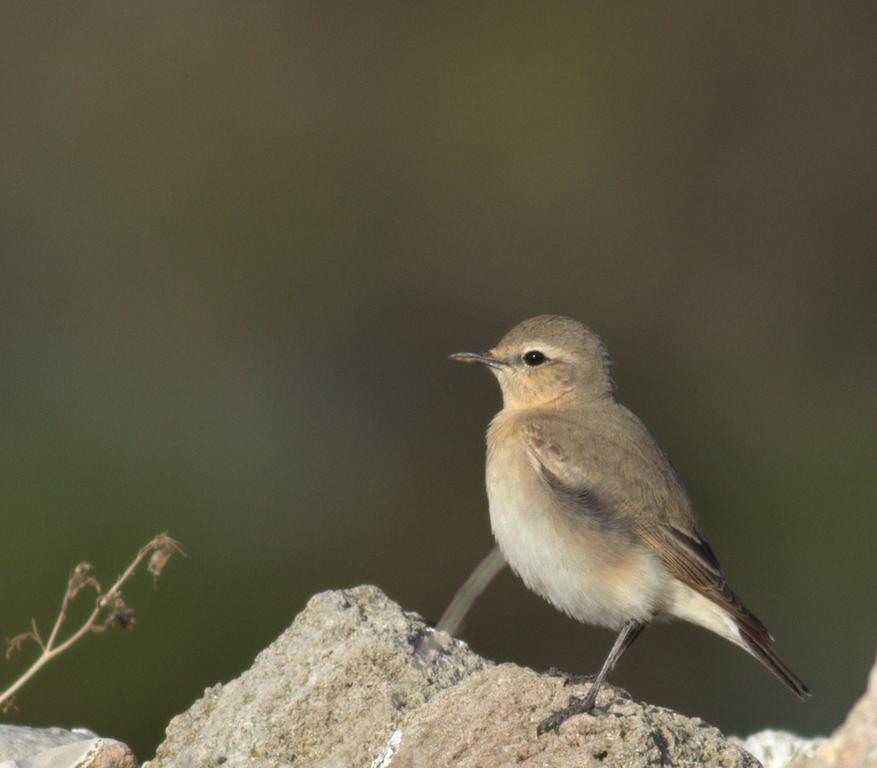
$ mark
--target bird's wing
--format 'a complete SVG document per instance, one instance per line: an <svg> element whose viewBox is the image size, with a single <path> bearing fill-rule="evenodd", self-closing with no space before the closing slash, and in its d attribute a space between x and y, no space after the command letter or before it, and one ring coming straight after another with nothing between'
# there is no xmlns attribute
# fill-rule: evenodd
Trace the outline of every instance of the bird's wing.
<svg viewBox="0 0 877 768"><path fill-rule="evenodd" d="M524 424L522 430L529 454L537 469L567 509L578 507L581 514L595 520L595 508L599 513L598 520L609 521L616 527L633 535L658 557L673 576L725 609L757 633L767 633L761 622L748 611L727 584L721 567L714 553L702 534L684 490L672 466L652 436L634 415L625 410L617 414L624 421L613 428L592 429L572 422L539 420Z"/></svg>
<svg viewBox="0 0 877 768"><path fill-rule="evenodd" d="M598 528L630 534L630 523L626 520L623 509L611 501L606 492L605 486L586 464L572 460L569 452L570 438L562 423L548 424L543 420L524 424L522 430L528 455L537 473L546 485L555 506L573 518Z"/></svg>

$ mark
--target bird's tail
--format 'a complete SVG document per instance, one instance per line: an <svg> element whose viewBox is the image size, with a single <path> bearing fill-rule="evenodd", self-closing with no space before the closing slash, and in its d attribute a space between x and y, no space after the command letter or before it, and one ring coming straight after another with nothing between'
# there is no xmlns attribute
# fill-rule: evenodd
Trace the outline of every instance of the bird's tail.
<svg viewBox="0 0 877 768"><path fill-rule="evenodd" d="M722 582L720 588L704 593L707 597L723 610L727 618L731 620L736 628L736 632L720 633L737 644L753 656L795 695L802 701L812 695L808 687L785 663L772 648L773 638L763 623L748 609L726 583Z"/></svg>
<svg viewBox="0 0 877 768"><path fill-rule="evenodd" d="M759 661L794 694L802 701L812 695L809 689L803 682L786 664L771 647L772 638L757 619L747 610L747 615L756 621L752 622L737 621L737 625L743 642L742 646Z"/></svg>
<svg viewBox="0 0 877 768"><path fill-rule="evenodd" d="M671 615L707 628L744 649L759 661L793 693L802 700L811 695L810 691L800 678L782 661L772 648L773 638L759 619L744 606L742 602L724 581L717 580L712 584L675 582L667 612Z"/></svg>

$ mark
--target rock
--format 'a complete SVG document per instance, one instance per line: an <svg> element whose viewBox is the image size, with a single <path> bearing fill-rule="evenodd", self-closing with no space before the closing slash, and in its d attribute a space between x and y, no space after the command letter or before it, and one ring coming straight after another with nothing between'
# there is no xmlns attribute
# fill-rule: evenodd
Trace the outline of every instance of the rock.
<svg viewBox="0 0 877 768"><path fill-rule="evenodd" d="M428 629L419 617L406 613L375 587L360 587L349 590L322 593L312 598L290 628L258 656L252 668L229 684L214 686L184 714L173 719L154 759L143 768L235 766L369 766L405 718L438 692L488 665L461 642L446 637L423 658L413 648Z"/></svg>
<svg viewBox="0 0 877 768"><path fill-rule="evenodd" d="M791 764L792 768L877 768L877 658L871 670L866 691L854 706L841 726L818 748L813 756L808 759L798 759Z"/></svg>
<svg viewBox="0 0 877 768"><path fill-rule="evenodd" d="M111 739L103 739L84 729L71 731L59 728L49 728L41 729L18 726L0 725L0 768L137 768L136 758L126 745Z"/></svg>
<svg viewBox="0 0 877 768"><path fill-rule="evenodd" d="M143 768L273 767L278 766L393 768L456 766L641 766L664 765L758 766L757 760L705 723L659 707L633 702L622 690L606 687L598 701L606 716L577 716L563 725L559 733L536 737L536 724L554 709L565 705L570 695L586 692L588 684L564 687L563 680L509 664L496 666L474 654L460 641L429 629L417 615L405 612L373 586L317 594L286 632L258 656L252 668L230 683L210 688L187 712L173 719L155 758Z"/></svg>
<svg viewBox="0 0 877 768"><path fill-rule="evenodd" d="M608 687L600 693L598 704L607 714L600 716L581 715L564 723L559 733L536 737L536 725L549 713L566 705L570 694L584 695L589 685L563 687L562 681L510 664L505 664L475 673L451 689L439 693L415 712L397 733L398 745L387 768L421 768L450 765L460 768L499 768L503 766L623 766L706 765L721 768L735 766L758 766L758 762L739 747L726 740L716 728L666 709L632 701L618 689Z"/></svg>
<svg viewBox="0 0 877 768"><path fill-rule="evenodd" d="M827 740L823 737L811 738L801 737L785 731L767 729L751 735L744 739L731 738L760 761L764 768L786 768L794 759L810 757L815 753L819 746Z"/></svg>
<svg viewBox="0 0 877 768"><path fill-rule="evenodd" d="M70 730L59 728L38 728L0 724L0 760L6 760L31 757L39 752L62 745L94 738L96 735L84 729Z"/></svg>

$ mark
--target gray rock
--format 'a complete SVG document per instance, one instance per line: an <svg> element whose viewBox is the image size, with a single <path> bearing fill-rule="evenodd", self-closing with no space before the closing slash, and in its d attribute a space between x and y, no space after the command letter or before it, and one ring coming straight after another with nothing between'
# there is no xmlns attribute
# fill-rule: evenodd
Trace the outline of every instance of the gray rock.
<svg viewBox="0 0 877 768"><path fill-rule="evenodd" d="M598 696L598 706L606 713L600 716L582 715L567 721L558 733L536 737L536 726L549 712L565 706L571 694L584 695L589 685L563 687L563 681L508 663L473 674L452 689L444 690L415 712L397 733L398 746L386 768L422 768L451 765L460 768L499 768L503 766L541 767L546 766L711 766L719 767L758 766L758 762L738 746L727 741L718 730L697 719L688 718L670 710L633 701L621 690L608 687Z"/></svg>
<svg viewBox="0 0 877 768"><path fill-rule="evenodd" d="M661 708L631 701L622 690L606 687L597 703L608 711L604 717L580 716L565 723L558 735L536 736L536 725L549 712L566 704L571 693L582 694L588 685L564 687L562 680L508 664L496 666L472 653L463 643L428 629L418 616L405 612L374 587L361 587L316 595L287 631L258 656L252 668L230 683L210 688L187 712L173 719L155 758L143 768L276 767L281 766L389 768L456 766L633 766L671 765L758 766L757 760L705 723Z"/></svg>
<svg viewBox="0 0 877 768"><path fill-rule="evenodd" d="M794 759L811 757L826 740L826 737L808 738L802 737L788 732L779 730L766 729L749 736L744 739L731 738L760 761L764 768L786 768Z"/></svg>
<svg viewBox="0 0 877 768"><path fill-rule="evenodd" d="M27 727L2 725L0 729L0 768L137 768L137 761L130 749L119 741L101 738L84 729L70 731L59 728L40 729Z"/></svg>
<svg viewBox="0 0 877 768"><path fill-rule="evenodd" d="M62 745L94 738L96 735L84 729L70 730L55 727L49 728L38 728L0 724L0 760L6 760L31 757L41 751Z"/></svg>
<svg viewBox="0 0 877 768"><path fill-rule="evenodd" d="M796 759L791 765L795 768L877 768L877 658L869 675L867 690L854 706L841 726L818 748L813 756L808 759Z"/></svg>
<svg viewBox="0 0 877 768"><path fill-rule="evenodd" d="M167 729L167 737L148 767L204 768L217 765L275 768L279 766L369 766L404 719L438 692L488 665L462 643L446 636L423 657L414 653L414 646L428 629L419 617L404 612L375 587L360 587L349 590L322 593L312 598L290 628L258 656L252 668L230 683L213 687L185 713L173 719Z"/></svg>

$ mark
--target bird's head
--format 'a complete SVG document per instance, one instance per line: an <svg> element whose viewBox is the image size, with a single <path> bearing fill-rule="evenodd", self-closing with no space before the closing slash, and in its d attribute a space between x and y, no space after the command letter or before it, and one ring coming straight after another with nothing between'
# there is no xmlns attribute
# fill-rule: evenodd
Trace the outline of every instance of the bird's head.
<svg viewBox="0 0 877 768"><path fill-rule="evenodd" d="M614 390L609 357L604 345L598 336L576 320L556 315L542 315L525 320L510 330L494 348L484 352L465 352L452 355L452 359L462 362L486 365L499 381L505 407L532 407L546 404L565 396L590 400L613 396Z"/></svg>

